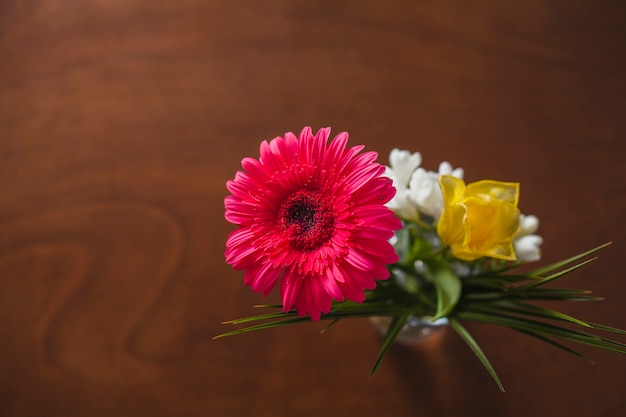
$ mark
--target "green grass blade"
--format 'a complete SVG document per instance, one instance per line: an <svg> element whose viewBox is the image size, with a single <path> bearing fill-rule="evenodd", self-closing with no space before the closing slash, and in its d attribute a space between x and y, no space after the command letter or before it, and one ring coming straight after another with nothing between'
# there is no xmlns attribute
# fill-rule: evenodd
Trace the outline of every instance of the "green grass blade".
<svg viewBox="0 0 626 417"><path fill-rule="evenodd" d="M513 293L510 294L509 299L538 300L570 301L600 301L604 298L590 295L592 291L571 289L547 288L534 288L525 292Z"/></svg>
<svg viewBox="0 0 626 417"><path fill-rule="evenodd" d="M466 311L480 311L495 314L510 313L527 316L530 316L552 320L558 320L578 325L584 327L591 328L592 326L586 322L569 315L550 309L526 303L512 301L510 302L489 304L485 303L480 303L469 305Z"/></svg>
<svg viewBox="0 0 626 417"><path fill-rule="evenodd" d="M576 262L601 250L609 246L613 242L608 242L591 249L587 251L558 262L536 269L528 273L528 275L538 276L556 270L572 263Z"/></svg>
<svg viewBox="0 0 626 417"><path fill-rule="evenodd" d="M480 292L467 292L462 295L462 300L466 302L471 301L491 301L493 302L501 300L545 300L568 301L595 301L602 300L603 298L590 295L590 291L586 290L555 288L534 288L524 292L516 291L508 288L504 288L498 291Z"/></svg>
<svg viewBox="0 0 626 417"><path fill-rule="evenodd" d="M552 345L567 352L588 362L593 363L591 359L568 347L560 343L556 342L556 341L541 334L529 331L522 330L516 329L512 329L519 332L536 338L544 342Z"/></svg>
<svg viewBox="0 0 626 417"><path fill-rule="evenodd" d="M341 320L337 318L337 319L332 320L331 322L322 329L321 333L325 333L327 331Z"/></svg>
<svg viewBox="0 0 626 417"><path fill-rule="evenodd" d="M352 314L355 317L361 317L369 315L381 315L385 316L397 314L407 308L400 305L392 305L380 302L381 303L351 303L340 308L335 308L328 313L322 315L321 319L326 320L330 319L350 317ZM258 315L234 319L223 322L223 324L242 324L256 321L269 320L273 320L299 316L295 309L287 312L280 311Z"/></svg>
<svg viewBox="0 0 626 417"><path fill-rule="evenodd" d="M389 326L387 331L379 353L376 359L370 372L370 378L378 370L382 363L384 357L396 338L398 334L403 327L410 316L411 316L412 312L411 310L407 310L403 315L394 317Z"/></svg>
<svg viewBox="0 0 626 417"><path fill-rule="evenodd" d="M501 391L504 392L504 387L499 378L493 367L477 343L466 329L454 318L449 319L452 328L453 328L472 350L495 381Z"/></svg>
<svg viewBox="0 0 626 417"><path fill-rule="evenodd" d="M589 323L592 327L599 330L611 332L621 334L626 334L626 330L624 330L617 328L600 324L594 323Z"/></svg>
<svg viewBox="0 0 626 417"><path fill-rule="evenodd" d="M280 304L259 304L252 307L257 308L267 308L278 309L282 309L283 306Z"/></svg>
<svg viewBox="0 0 626 417"><path fill-rule="evenodd" d="M540 286L542 286L548 283L564 276L592 262L597 259L597 256L574 265L570 267L528 284L520 286L515 290L519 292L524 291Z"/></svg>
<svg viewBox="0 0 626 417"><path fill-rule="evenodd" d="M617 341L591 334L525 318L516 317L503 314L496 315L476 312L460 312L456 315L464 320L475 321L507 327L514 329L529 331L566 340L612 351L626 355L626 345Z"/></svg>
<svg viewBox="0 0 626 417"><path fill-rule="evenodd" d="M276 320L242 328L228 332L217 335L212 338L214 340L221 338L240 334L249 332L283 326L298 323L311 321L309 317L297 317L293 318L289 318L281 320Z"/></svg>
<svg viewBox="0 0 626 417"><path fill-rule="evenodd" d="M268 322L250 326L217 335L212 339L217 339L228 336L276 327L305 322L313 322L309 317L300 317L295 311L285 312L281 311L262 315L241 318L223 322L226 324L243 324L258 321L268 320ZM373 308L359 304L359 308L342 309L330 312L321 316L321 320L337 320L347 318L356 318L378 316L394 316L407 311L406 307L389 305L379 306Z"/></svg>
<svg viewBox="0 0 626 417"><path fill-rule="evenodd" d="M498 288L504 286L524 281L535 280L539 278L526 275L508 275L479 275L466 277L462 279L463 287L474 286L494 288L493 287Z"/></svg>
<svg viewBox="0 0 626 417"><path fill-rule="evenodd" d="M282 312L284 311L275 312L258 315L239 318L226 321L222 322L222 324L241 324L248 323L256 321L271 320L276 320L288 318L293 317L299 317L296 311Z"/></svg>
<svg viewBox="0 0 626 417"><path fill-rule="evenodd" d="M474 276L482 276L501 275L505 272L509 271L514 270L523 265L523 262L515 262L511 263L504 263L502 267L486 268L488 269Z"/></svg>

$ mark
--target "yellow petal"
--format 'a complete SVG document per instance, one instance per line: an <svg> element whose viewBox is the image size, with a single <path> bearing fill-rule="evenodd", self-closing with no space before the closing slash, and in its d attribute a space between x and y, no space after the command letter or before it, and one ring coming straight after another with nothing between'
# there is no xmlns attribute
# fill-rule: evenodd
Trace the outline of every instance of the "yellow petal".
<svg viewBox="0 0 626 417"><path fill-rule="evenodd" d="M510 240L509 241L501 242L497 244L493 245L485 252L485 256L487 256L498 259L514 261L516 258L514 249L513 245Z"/></svg>
<svg viewBox="0 0 626 417"><path fill-rule="evenodd" d="M463 204L455 204L445 208L441 216L437 225L437 233L442 241L448 244L458 243L461 244L467 244L467 240L469 235L469 225L466 221L467 215L467 207Z"/></svg>
<svg viewBox="0 0 626 417"><path fill-rule="evenodd" d="M460 179L452 176L442 175L438 180L442 192L444 207L437 225L437 232L444 243L451 244L454 242L462 243L465 239L465 227L467 211L465 206L458 204L463 197L465 189L465 183Z"/></svg>
<svg viewBox="0 0 626 417"><path fill-rule="evenodd" d="M468 185L465 191L465 196L477 196L483 194L509 203L517 206L519 198L519 183L513 182L503 182L492 180L480 180L482 181L475 182Z"/></svg>
<svg viewBox="0 0 626 417"><path fill-rule="evenodd" d="M464 196L466 187L464 181L456 177L448 175L441 175L439 178L439 182L443 197L444 203L444 207L450 204L460 201Z"/></svg>

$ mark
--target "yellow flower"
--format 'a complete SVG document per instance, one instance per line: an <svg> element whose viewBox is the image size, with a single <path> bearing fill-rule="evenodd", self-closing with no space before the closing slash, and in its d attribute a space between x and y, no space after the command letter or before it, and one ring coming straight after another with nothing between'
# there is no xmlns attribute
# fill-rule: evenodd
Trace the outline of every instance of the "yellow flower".
<svg viewBox="0 0 626 417"><path fill-rule="evenodd" d="M512 241L520 226L520 213L517 207L519 195L519 183L502 182L490 180L483 180L466 185L461 179L447 175L443 175L438 179L443 195L444 209L437 225L437 231L442 241L450 246L453 255L460 259L470 261L484 256L506 260L515 260L515 253Z"/></svg>

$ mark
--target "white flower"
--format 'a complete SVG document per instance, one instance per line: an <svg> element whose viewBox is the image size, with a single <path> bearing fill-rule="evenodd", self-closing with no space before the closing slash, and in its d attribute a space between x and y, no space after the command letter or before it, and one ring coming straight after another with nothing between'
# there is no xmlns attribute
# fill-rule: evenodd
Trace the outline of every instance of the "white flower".
<svg viewBox="0 0 626 417"><path fill-rule="evenodd" d="M390 153L389 160L390 164L390 168L399 184L406 188L408 186L411 175L420 165L422 160L420 152L412 153L405 150L401 150L394 148ZM394 187L396 184L394 180Z"/></svg>
<svg viewBox="0 0 626 417"><path fill-rule="evenodd" d="M387 166L384 175L391 179L396 190L396 194L386 205L395 212L398 217L408 220L417 220L419 216L417 209L408 199L408 185L412 174L421 163L421 157L420 153L411 153L407 151L394 148L390 153L389 159L391 167Z"/></svg>
<svg viewBox="0 0 626 417"><path fill-rule="evenodd" d="M538 261L541 257L541 253L540 246L543 242L542 237L533 233L538 230L539 220L535 215L521 215L520 222L520 229L516 236L514 237L513 242L517 260L524 262L531 262Z"/></svg>
<svg viewBox="0 0 626 417"><path fill-rule="evenodd" d="M440 216L443 209L443 200L441 190L438 183L439 175L451 175L463 179L463 169L459 168L453 169L452 165L446 161L440 163L438 172L428 171L420 167L422 161L421 154L417 152L413 153L395 148L390 153L389 158L390 166L385 166L386 170L384 175L392 179L396 192L394 198L386 204L399 217L406 220L418 221L421 213L436 219Z"/></svg>
<svg viewBox="0 0 626 417"><path fill-rule="evenodd" d="M451 175L461 179L463 178L464 173L462 168L453 169L449 162L445 161L440 164L438 172L427 171L422 168L415 170L409 182L408 200L416 206L419 211L436 219L439 218L443 209L443 199L441 190L438 181L440 175Z"/></svg>
<svg viewBox="0 0 626 417"><path fill-rule="evenodd" d="M417 209L408 199L408 195L409 191L407 187L400 184L400 182L394 174L388 167L384 175L392 179L394 187L397 189L394 197L385 205L395 212L397 216L403 219L415 221L418 220L419 216Z"/></svg>

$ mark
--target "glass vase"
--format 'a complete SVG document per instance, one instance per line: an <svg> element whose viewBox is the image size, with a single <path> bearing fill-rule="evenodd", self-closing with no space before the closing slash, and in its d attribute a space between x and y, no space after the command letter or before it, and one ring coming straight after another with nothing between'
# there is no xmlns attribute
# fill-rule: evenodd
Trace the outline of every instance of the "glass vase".
<svg viewBox="0 0 626 417"><path fill-rule="evenodd" d="M412 316L407 321L393 342L401 345L408 346L418 345L438 339L445 331L448 327L449 323L447 318L443 318L432 321L422 317ZM371 317L370 320L375 330L381 337L385 336L389 325L392 320L392 317Z"/></svg>

